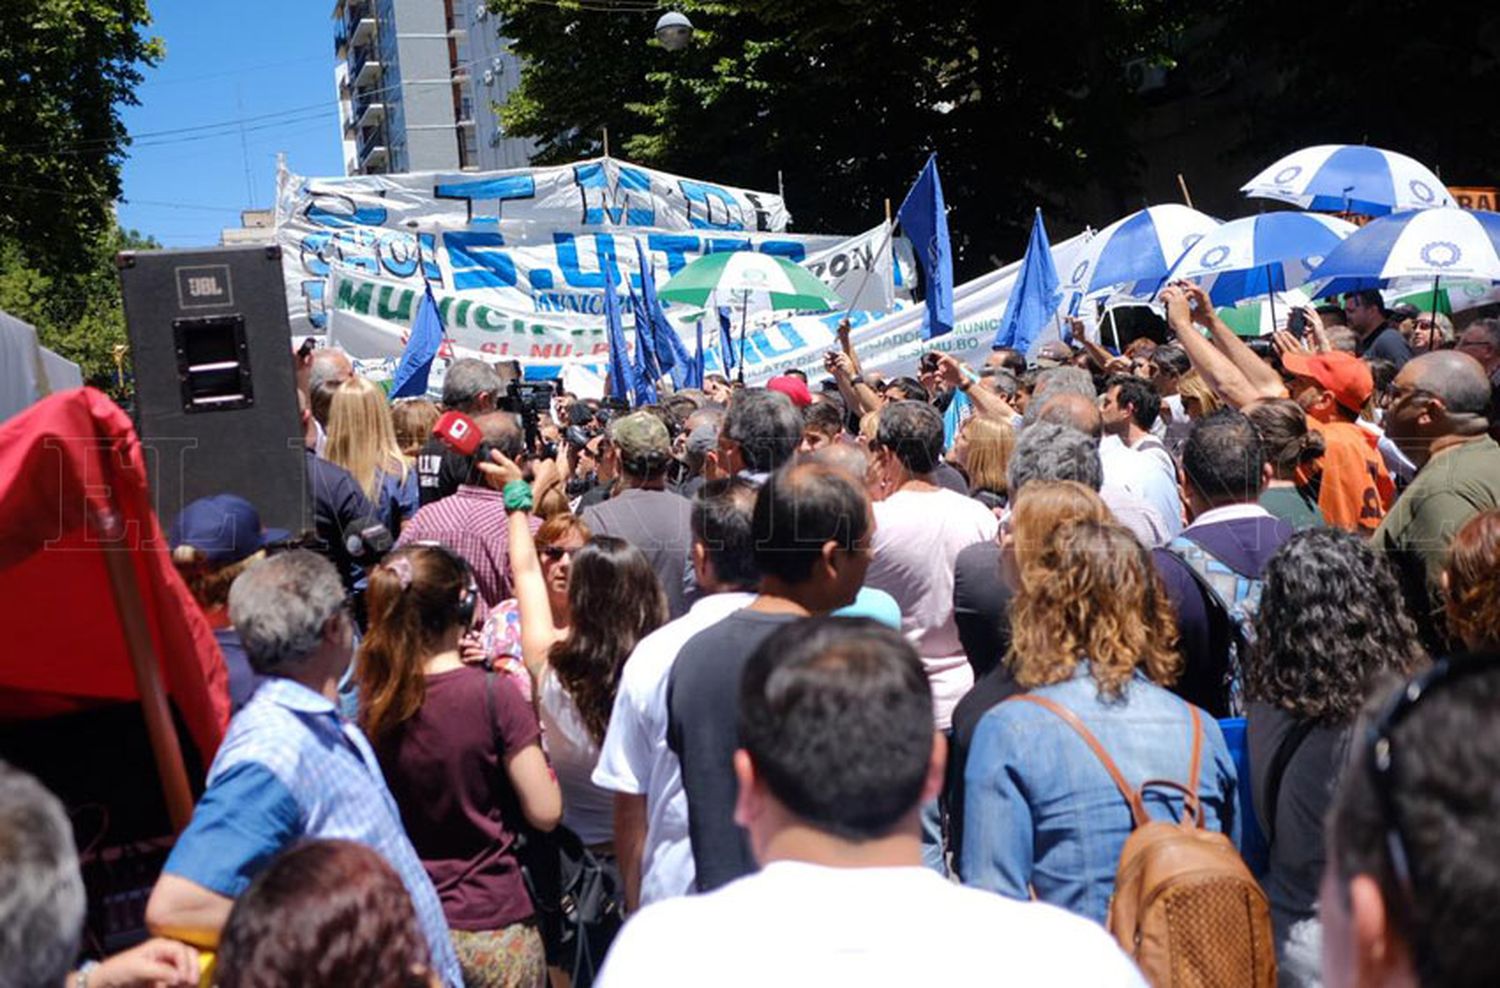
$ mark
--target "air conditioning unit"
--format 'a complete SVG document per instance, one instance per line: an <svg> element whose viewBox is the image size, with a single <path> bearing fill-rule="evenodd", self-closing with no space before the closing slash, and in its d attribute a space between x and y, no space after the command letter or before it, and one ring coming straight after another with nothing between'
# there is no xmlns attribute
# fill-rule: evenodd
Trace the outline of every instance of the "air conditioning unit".
<svg viewBox="0 0 1500 988"><path fill-rule="evenodd" d="M491 66L493 71L498 74L502 72L504 67L504 61L502 57L497 55L492 58Z"/></svg>
<svg viewBox="0 0 1500 988"><path fill-rule="evenodd" d="M1142 94L1160 90L1166 87L1168 69L1164 66L1153 64L1146 59L1141 58L1131 60L1125 63L1125 72L1127 84L1134 92Z"/></svg>
<svg viewBox="0 0 1500 988"><path fill-rule="evenodd" d="M475 19L481 21L486 19L489 12L487 6L482 3L478 7L476 12Z"/></svg>
<svg viewBox="0 0 1500 988"><path fill-rule="evenodd" d="M494 83L495 75L493 70L486 70L482 77L484 84L491 85Z"/></svg>

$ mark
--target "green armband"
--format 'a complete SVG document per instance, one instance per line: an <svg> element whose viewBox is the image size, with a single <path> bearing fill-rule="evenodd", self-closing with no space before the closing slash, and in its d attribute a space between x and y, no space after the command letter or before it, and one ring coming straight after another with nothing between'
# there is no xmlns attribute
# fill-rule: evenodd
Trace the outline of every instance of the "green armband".
<svg viewBox="0 0 1500 988"><path fill-rule="evenodd" d="M503 502L507 511L523 511L530 512L534 505L532 490L530 486L526 481L518 479L507 482L502 491Z"/></svg>

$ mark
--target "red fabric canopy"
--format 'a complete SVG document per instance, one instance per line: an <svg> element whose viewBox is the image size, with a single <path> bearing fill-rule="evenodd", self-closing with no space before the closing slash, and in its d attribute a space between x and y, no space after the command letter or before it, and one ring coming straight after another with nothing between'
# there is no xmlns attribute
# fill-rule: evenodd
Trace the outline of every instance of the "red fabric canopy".
<svg viewBox="0 0 1500 988"><path fill-rule="evenodd" d="M221 742L229 717L226 668L210 627L171 562L168 545L153 511L141 445L127 415L100 391L84 387L50 396L0 425L0 633L0 719L30 718L83 709L101 702L140 700L102 553L127 551L132 561L165 688L207 766Z"/></svg>

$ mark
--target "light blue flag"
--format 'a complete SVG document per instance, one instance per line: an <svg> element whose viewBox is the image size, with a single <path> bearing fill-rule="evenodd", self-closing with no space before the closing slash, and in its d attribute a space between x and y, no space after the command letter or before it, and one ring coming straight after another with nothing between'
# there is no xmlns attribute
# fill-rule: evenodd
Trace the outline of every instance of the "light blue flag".
<svg viewBox="0 0 1500 988"><path fill-rule="evenodd" d="M966 420L972 416L974 412L972 404L966 393L961 390L956 390L944 413L944 449L951 449L960 429Z"/></svg>
<svg viewBox="0 0 1500 988"><path fill-rule="evenodd" d="M1041 330L1054 315L1062 301L1059 282L1041 212L1037 209L1027 249L993 342L993 348L1009 347L1027 355Z"/></svg>
<svg viewBox="0 0 1500 988"><path fill-rule="evenodd" d="M609 397L631 403L635 373L631 364L622 326L615 271L614 257L600 255L600 264L604 277L603 310L609 345Z"/></svg>
<svg viewBox="0 0 1500 988"><path fill-rule="evenodd" d="M432 364L442 345L444 330L440 312L429 283L416 315L411 331L393 376L389 395L390 399L425 396Z"/></svg>
<svg viewBox="0 0 1500 988"><path fill-rule="evenodd" d="M953 279L951 247L944 200L934 152L929 158L898 211L897 218L902 229L912 242L918 264L922 267L925 278L925 300L924 338L931 339L951 332L953 328Z"/></svg>

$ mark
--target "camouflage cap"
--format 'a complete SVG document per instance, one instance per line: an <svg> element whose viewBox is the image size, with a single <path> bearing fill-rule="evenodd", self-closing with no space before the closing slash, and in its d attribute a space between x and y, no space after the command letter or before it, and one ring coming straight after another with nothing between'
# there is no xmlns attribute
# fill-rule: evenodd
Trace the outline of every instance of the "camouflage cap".
<svg viewBox="0 0 1500 988"><path fill-rule="evenodd" d="M646 473L662 469L671 457L671 439L665 426L659 417L648 412L636 412L610 422L608 430L609 439L618 451L623 467L630 473Z"/></svg>

